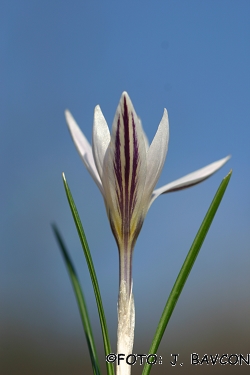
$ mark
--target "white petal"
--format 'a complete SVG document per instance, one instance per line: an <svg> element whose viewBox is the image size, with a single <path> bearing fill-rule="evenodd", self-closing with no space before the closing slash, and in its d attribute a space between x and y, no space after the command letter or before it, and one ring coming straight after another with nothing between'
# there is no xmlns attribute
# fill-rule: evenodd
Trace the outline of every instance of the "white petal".
<svg viewBox="0 0 250 375"><path fill-rule="evenodd" d="M103 190L101 181L95 165L94 159L93 158L92 149L89 143L77 124L70 112L67 109L65 112L66 121L71 135L74 143L86 167L96 183L103 195Z"/></svg>
<svg viewBox="0 0 250 375"><path fill-rule="evenodd" d="M92 145L93 149L92 149L96 167L99 173L100 178L102 179L103 169L103 164L106 151L110 142L110 134L108 126L105 119L99 106L95 107L94 115L93 132Z"/></svg>
<svg viewBox="0 0 250 375"><path fill-rule="evenodd" d="M231 156L230 155L205 167L187 175L168 184L163 186L163 187L157 189L153 192L150 204L151 205L154 200L160 195L165 193L172 192L187 188L197 184L205 180L219 169L229 160Z"/></svg>
<svg viewBox="0 0 250 375"><path fill-rule="evenodd" d="M149 143L146 133L145 133L143 128L142 125L140 118L138 118L138 120L140 124L143 134L145 144L145 148L147 152L149 148Z"/></svg>
<svg viewBox="0 0 250 375"><path fill-rule="evenodd" d="M143 198L149 199L158 180L162 170L165 160L168 148L169 134L169 127L168 114L166 109L164 109L163 117L162 118L157 131L147 153L147 173L145 187L145 195L149 196Z"/></svg>

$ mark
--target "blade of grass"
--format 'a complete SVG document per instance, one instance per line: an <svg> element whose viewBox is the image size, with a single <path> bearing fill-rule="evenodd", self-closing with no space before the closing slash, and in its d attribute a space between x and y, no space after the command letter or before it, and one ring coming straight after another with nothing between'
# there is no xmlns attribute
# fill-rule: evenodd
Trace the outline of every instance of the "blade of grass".
<svg viewBox="0 0 250 375"><path fill-rule="evenodd" d="M98 309L99 317L102 331L104 347L105 355L112 353L111 348L106 321L99 287L91 255L85 234L78 212L64 174L63 175L63 181L66 193L72 214L78 233L82 246L88 267L90 274L91 278ZM108 375L114 375L114 368L113 363L106 362L106 366Z"/></svg>
<svg viewBox="0 0 250 375"><path fill-rule="evenodd" d="M86 305L85 300L79 281L77 274L66 247L61 235L56 225L52 223L52 228L60 249L68 271L73 287L78 305L79 310L84 330L91 359L94 375L100 375L100 368L96 350L94 339L90 322Z"/></svg>
<svg viewBox="0 0 250 375"><path fill-rule="evenodd" d="M202 223L190 249L181 269L170 294L164 309L154 336L149 352L151 355L156 353L165 330L181 293L201 247L207 234L214 217L223 197L228 184L231 177L232 171L230 171L228 175L223 179L218 189L210 206ZM150 373L152 365L146 363L143 370L142 375L147 375Z"/></svg>

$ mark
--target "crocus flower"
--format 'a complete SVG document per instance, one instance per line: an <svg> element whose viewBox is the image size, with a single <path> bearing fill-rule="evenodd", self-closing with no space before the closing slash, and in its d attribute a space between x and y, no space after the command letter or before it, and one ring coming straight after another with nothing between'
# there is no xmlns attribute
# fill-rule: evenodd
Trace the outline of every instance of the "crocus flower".
<svg viewBox="0 0 250 375"><path fill-rule="evenodd" d="M140 120L137 115L128 94L123 92L114 118L111 135L105 119L99 106L96 106L94 113L92 148L69 111L65 112L67 123L72 137L78 151L85 165L102 193L111 227L119 250L120 278L120 283L118 309L118 336L117 353L132 354L134 329L134 305L132 291L132 280L131 269L133 249L148 210L153 201L160 195L168 192L172 192L192 186L201 182L210 176L226 163L230 156L224 158L184 177L155 190L154 189L163 167L168 149L169 129L168 115L165 108L163 115L154 138L150 146L144 132ZM130 374L131 367L125 364L117 367L117 374Z"/></svg>

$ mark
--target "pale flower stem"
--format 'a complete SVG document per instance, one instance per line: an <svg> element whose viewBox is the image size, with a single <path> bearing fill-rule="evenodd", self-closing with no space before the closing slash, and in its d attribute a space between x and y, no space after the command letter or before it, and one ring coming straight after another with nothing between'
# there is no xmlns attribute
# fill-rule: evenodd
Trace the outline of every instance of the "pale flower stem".
<svg viewBox="0 0 250 375"><path fill-rule="evenodd" d="M125 251L124 246L119 246L119 273L120 291L121 289L121 284L124 283L126 287L126 293L129 297L131 292L132 284L132 260L133 250L127 249Z"/></svg>
<svg viewBox="0 0 250 375"><path fill-rule="evenodd" d="M124 254L124 252L120 252L120 284L118 300L118 318L117 341L117 354L124 354L124 360L120 360L119 365L117 360L117 375L131 375L131 365L126 364L126 357L130 354L132 354L134 339L135 316L134 301L132 290L131 262L132 258L132 252Z"/></svg>

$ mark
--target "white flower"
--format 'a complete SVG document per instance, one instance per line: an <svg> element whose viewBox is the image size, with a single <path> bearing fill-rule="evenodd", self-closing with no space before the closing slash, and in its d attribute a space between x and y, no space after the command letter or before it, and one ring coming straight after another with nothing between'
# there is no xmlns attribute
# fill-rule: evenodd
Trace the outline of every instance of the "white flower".
<svg viewBox="0 0 250 375"><path fill-rule="evenodd" d="M155 190L154 189L163 167L168 149L169 129L168 114L164 108L163 116L151 145L148 144L147 138L142 128L141 122L136 113L128 95L125 91L121 97L113 123L111 136L105 119L99 106L95 107L93 130L92 148L69 111L65 112L67 123L72 137L78 151L85 165L102 193L111 227L119 249L120 271L120 287L118 309L118 342L117 353L131 354L133 345L134 319L134 307L132 291L132 278L131 274L133 248L148 210L153 201L160 195L169 192L175 191L189 187L201 182L210 176L225 164L230 157L229 156L175 181ZM131 367L125 364L117 368L119 374L129 374Z"/></svg>

